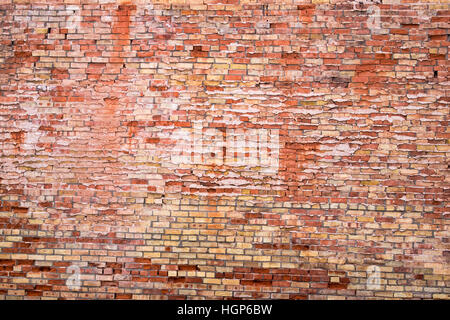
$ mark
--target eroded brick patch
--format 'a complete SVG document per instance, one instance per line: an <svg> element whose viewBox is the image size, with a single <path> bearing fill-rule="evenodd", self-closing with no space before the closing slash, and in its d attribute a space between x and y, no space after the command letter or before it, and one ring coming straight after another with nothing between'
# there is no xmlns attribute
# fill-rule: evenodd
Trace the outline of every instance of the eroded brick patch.
<svg viewBox="0 0 450 320"><path fill-rule="evenodd" d="M437 1L418 3L351 1L332 3L328 1L226 1L125 1L41 2L0 0L0 299L12 298L35 299L175 299L208 298L221 299L448 298L449 277L448 196L448 140L448 4ZM278 139L269 147L277 151L276 170L265 170L258 162L239 164L227 162L234 150L226 145L197 154L190 138L201 132L201 147L210 146L213 138L228 139L231 130L243 129L243 141L256 130L277 132ZM377 267L381 286L368 286L369 269ZM380 21L369 14L371 4L380 8ZM70 286L75 269L81 273L79 286ZM251 145L242 154L248 161L254 154ZM181 150L185 157L180 164L173 155Z"/></svg>

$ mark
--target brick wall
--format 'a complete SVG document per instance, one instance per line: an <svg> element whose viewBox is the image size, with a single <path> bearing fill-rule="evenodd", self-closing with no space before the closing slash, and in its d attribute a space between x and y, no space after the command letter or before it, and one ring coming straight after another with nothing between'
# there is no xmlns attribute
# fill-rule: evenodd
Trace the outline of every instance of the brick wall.
<svg viewBox="0 0 450 320"><path fill-rule="evenodd" d="M284 299L449 298L449 110L448 53L449 1L231 0L158 1L80 0L0 0L0 299L94 298L113 299L205 299L280 298Z"/></svg>

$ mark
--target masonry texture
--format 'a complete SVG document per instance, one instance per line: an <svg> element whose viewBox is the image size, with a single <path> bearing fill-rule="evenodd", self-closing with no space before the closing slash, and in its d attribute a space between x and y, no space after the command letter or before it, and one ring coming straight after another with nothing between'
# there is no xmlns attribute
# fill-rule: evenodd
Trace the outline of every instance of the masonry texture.
<svg viewBox="0 0 450 320"><path fill-rule="evenodd" d="M372 299L377 298L448 299L450 291L449 196L449 1L231 0L135 0L0 0L0 299ZM242 154L231 149L229 139L244 143Z"/></svg>

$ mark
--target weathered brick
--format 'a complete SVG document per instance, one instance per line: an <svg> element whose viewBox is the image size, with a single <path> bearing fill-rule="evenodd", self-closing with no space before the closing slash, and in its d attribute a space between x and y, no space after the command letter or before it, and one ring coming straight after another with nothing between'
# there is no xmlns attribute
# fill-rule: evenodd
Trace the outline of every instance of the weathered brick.
<svg viewBox="0 0 450 320"><path fill-rule="evenodd" d="M281 299L353 299L357 298L448 299L449 254L448 239L448 162L450 150L448 80L448 4L443 1L370 3L366 1L263 1L164 0L142 1L82 1L39 1L0 1L0 278L0 300L21 298L118 299L264 298ZM79 288L70 280L80 272ZM380 8L380 21L374 13L373 6ZM369 283L378 276L379 286Z"/></svg>

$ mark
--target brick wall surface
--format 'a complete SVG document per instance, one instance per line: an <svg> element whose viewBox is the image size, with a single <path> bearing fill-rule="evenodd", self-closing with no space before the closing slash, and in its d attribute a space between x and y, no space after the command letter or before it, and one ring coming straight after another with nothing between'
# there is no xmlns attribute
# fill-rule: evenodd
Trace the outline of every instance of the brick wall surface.
<svg viewBox="0 0 450 320"><path fill-rule="evenodd" d="M233 0L126 0L0 0L0 299L260 299L294 299L449 298L449 110L448 51L449 1Z"/></svg>

